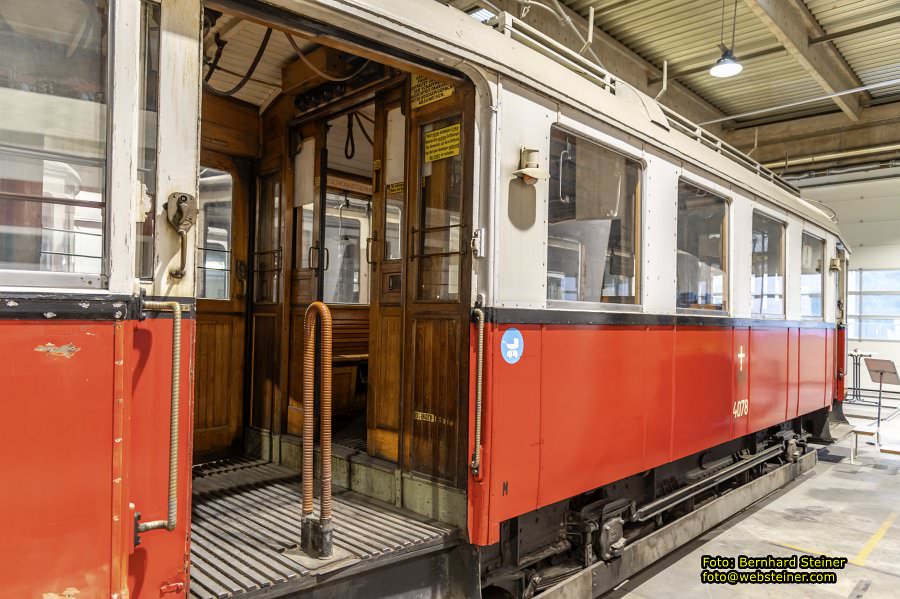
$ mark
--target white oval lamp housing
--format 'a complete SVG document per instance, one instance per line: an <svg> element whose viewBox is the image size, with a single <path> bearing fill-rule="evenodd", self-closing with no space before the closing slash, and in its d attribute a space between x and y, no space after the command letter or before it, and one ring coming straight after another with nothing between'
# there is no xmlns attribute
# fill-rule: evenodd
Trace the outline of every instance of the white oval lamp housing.
<svg viewBox="0 0 900 599"><path fill-rule="evenodd" d="M735 58L731 50L726 50L722 55L710 69L710 75L720 78L726 78L734 76L738 74L742 71L743 67Z"/></svg>

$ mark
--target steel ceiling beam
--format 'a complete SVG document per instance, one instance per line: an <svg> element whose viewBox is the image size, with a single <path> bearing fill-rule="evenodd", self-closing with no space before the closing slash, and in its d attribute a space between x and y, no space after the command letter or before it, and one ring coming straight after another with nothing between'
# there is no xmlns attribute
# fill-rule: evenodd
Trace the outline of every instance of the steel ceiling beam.
<svg viewBox="0 0 900 599"><path fill-rule="evenodd" d="M831 43L810 44L810 37L819 37L826 34L805 6L801 6L796 0L744 0L746 4L799 64L813 77L826 92L831 93L860 86L859 79ZM834 96L833 101L853 121L859 121L860 105L860 95Z"/></svg>

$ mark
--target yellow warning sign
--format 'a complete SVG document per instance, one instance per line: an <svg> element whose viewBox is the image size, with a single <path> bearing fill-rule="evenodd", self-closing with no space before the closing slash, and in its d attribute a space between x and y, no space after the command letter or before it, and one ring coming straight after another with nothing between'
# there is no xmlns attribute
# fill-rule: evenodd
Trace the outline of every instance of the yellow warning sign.
<svg viewBox="0 0 900 599"><path fill-rule="evenodd" d="M461 124L459 123L453 125L425 133L424 156L426 162L434 162L443 159L459 155L460 151L461 129Z"/></svg>
<svg viewBox="0 0 900 599"><path fill-rule="evenodd" d="M448 83L413 74L411 81L411 104L412 108L418 108L443 99L452 96L454 92L454 86Z"/></svg>
<svg viewBox="0 0 900 599"><path fill-rule="evenodd" d="M405 182L403 181L395 182L387 185L387 193L392 195L397 194L402 194L405 189Z"/></svg>

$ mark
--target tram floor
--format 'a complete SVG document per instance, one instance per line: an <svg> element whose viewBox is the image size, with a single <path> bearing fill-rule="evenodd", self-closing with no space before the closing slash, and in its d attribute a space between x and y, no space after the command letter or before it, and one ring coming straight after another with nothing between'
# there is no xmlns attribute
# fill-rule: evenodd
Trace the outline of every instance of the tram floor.
<svg viewBox="0 0 900 599"><path fill-rule="evenodd" d="M301 488L299 475L294 471L261 460L231 459L196 465L194 471L191 534L191 575L190 594L193 599L264 596L276 597L295 593L314 587L325 579L347 576L451 546L458 540L458 531L450 525L430 520L354 493L335 489L332 519L336 552L345 556L338 562L323 562L322 566L311 570L289 555L300 539ZM318 513L319 504L317 499L314 510Z"/></svg>
<svg viewBox="0 0 900 599"><path fill-rule="evenodd" d="M883 453L860 437L858 458L850 464L851 435L837 443L818 448L819 460L815 469L693 541L607 594L605 598L650 599L670 599L673 589L678 589L678 596L770 599L774 593L781 597L875 599L899 597L900 576L900 456ZM701 581L701 558L705 555L736 558L740 555L757 557L826 556L848 558L845 568L821 570L836 573L836 584L706 584ZM900 446L900 419L900 415L882 424L884 449ZM852 425L866 425L871 419L853 417L847 409ZM765 571L782 568L760 568Z"/></svg>

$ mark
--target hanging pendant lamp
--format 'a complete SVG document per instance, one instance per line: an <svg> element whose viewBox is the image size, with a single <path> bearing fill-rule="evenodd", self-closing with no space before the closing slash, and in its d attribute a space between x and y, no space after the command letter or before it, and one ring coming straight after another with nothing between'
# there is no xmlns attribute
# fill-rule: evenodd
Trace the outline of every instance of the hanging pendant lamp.
<svg viewBox="0 0 900 599"><path fill-rule="evenodd" d="M719 45L722 50L722 55L709 70L710 75L719 78L726 78L734 76L738 74L742 71L743 67L734 56L734 49L736 25L737 0L735 1L733 17L731 43L730 47L724 44L725 6L725 0L723 0L722 13L722 18L720 32L720 43Z"/></svg>

